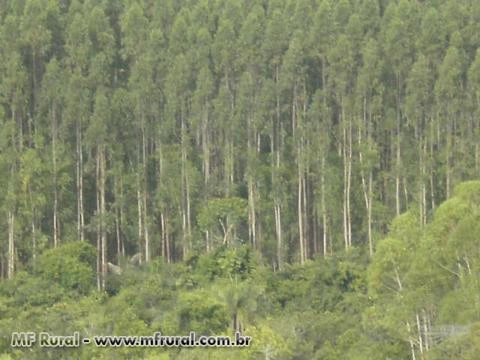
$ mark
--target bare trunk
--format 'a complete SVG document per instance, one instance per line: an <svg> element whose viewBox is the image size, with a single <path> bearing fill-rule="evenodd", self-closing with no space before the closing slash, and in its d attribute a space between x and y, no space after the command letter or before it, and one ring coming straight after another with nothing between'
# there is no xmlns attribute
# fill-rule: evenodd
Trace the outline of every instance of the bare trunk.
<svg viewBox="0 0 480 360"><path fill-rule="evenodd" d="M205 233L206 239L206 251L207 253L210 252L210 239L209 232L207 229Z"/></svg>
<svg viewBox="0 0 480 360"><path fill-rule="evenodd" d="M106 212L105 199L105 150L103 145L100 152L100 218L101 240L101 287L104 291L106 283L107 265L107 242L106 235L105 212Z"/></svg>
<svg viewBox="0 0 480 360"><path fill-rule="evenodd" d="M367 214L368 237L369 247L369 251L371 257L373 254L374 248L373 244L372 225L372 212L373 190L373 175L371 169L369 173L368 188L368 202L369 204Z"/></svg>
<svg viewBox="0 0 480 360"><path fill-rule="evenodd" d="M283 265L282 246L282 236L281 217L281 213L280 206L277 204L274 205L275 221L276 228L277 242L277 257L278 269L282 271Z"/></svg>
<svg viewBox="0 0 480 360"><path fill-rule="evenodd" d="M397 139L396 161L396 173L395 177L396 191L395 200L396 198L396 216L400 215L401 210L400 209L400 156L400 151L399 140Z"/></svg>
<svg viewBox="0 0 480 360"><path fill-rule="evenodd" d="M347 205L347 195L348 189L347 182L348 170L347 166L346 137L346 130L344 127L343 132L343 147L342 151L343 159L343 175L344 179L343 194L343 228L345 248L347 251L349 248L348 224Z"/></svg>
<svg viewBox="0 0 480 360"><path fill-rule="evenodd" d="M318 222L318 212L315 206L313 210L312 227L311 225L313 240L313 251L312 255L313 257L317 255L319 251L318 246L318 236L317 232Z"/></svg>
<svg viewBox="0 0 480 360"><path fill-rule="evenodd" d="M209 110L205 109L205 113L203 118L202 127L202 144L203 160L203 164L204 182L207 186L210 176L210 152L209 145L208 122L208 111Z"/></svg>
<svg viewBox="0 0 480 360"><path fill-rule="evenodd" d="M192 240L191 219L191 210L190 189L190 179L187 171L186 180L186 201L187 221L187 227L188 245L189 249L192 249Z"/></svg>
<svg viewBox="0 0 480 360"><path fill-rule="evenodd" d="M187 216L188 218L187 209L187 184L186 163L187 159L186 140L186 128L184 116L183 106L182 104L181 117L181 191L182 223L182 235L183 239L182 243L183 253L183 257L185 258L187 254L188 250L188 236L187 223L188 223Z"/></svg>
<svg viewBox="0 0 480 360"><path fill-rule="evenodd" d="M37 245L36 236L36 213L35 206L33 200L31 188L32 187L28 186L28 194L30 203L31 211L31 221L32 241L32 254L33 266L35 266L36 256L36 249Z"/></svg>
<svg viewBox="0 0 480 360"><path fill-rule="evenodd" d="M142 228L143 232L142 234L144 242L144 252L145 250L144 258L146 262L149 262L151 257L150 250L150 242L148 230L148 216L147 195L148 191L147 184L147 170L146 153L147 149L146 130L145 118L142 113L142 125L141 123L142 131L142 167L143 177L141 195L142 195L141 206L142 206L143 226Z"/></svg>
<svg viewBox="0 0 480 360"><path fill-rule="evenodd" d="M15 229L15 214L9 210L8 213L8 251L7 274L7 278L12 279L14 275L15 271L15 242L14 238L15 232L14 227Z"/></svg>
<svg viewBox="0 0 480 360"><path fill-rule="evenodd" d="M395 280L396 280L399 291L400 293L403 289L403 287L400 276L399 274L397 265L394 265L395 271Z"/></svg>
<svg viewBox="0 0 480 360"><path fill-rule="evenodd" d="M373 257L372 223L372 194L373 190L372 179L372 170L369 170L368 181L366 179L364 168L363 154L361 149L362 147L362 130L360 127L358 130L359 158L361 170L360 172L362 187L364 198L367 215L367 232L369 251L369 255ZM367 126L366 107L366 99L364 105L364 126ZM367 130L367 140L369 149L371 148L369 136L369 132Z"/></svg>
<svg viewBox="0 0 480 360"><path fill-rule="evenodd" d="M145 248L145 261L150 263L151 257L150 241L149 234L148 226L147 207L147 195L146 188L143 194L143 204L144 224L144 228Z"/></svg>
<svg viewBox="0 0 480 360"><path fill-rule="evenodd" d="M248 182L248 188L249 210L249 237L252 244L253 248L257 248L256 237L256 220L255 211L254 186L252 177L250 174Z"/></svg>
<svg viewBox="0 0 480 360"><path fill-rule="evenodd" d="M102 262L101 249L102 245L101 228L101 222L100 218L101 216L100 193L100 156L98 146L96 152L96 232L97 239L96 248L96 252L97 256L96 260L97 282L97 288L99 291L102 290Z"/></svg>
<svg viewBox="0 0 480 360"><path fill-rule="evenodd" d="M123 181L124 180L120 179L120 196L122 200L119 211L120 213L120 226L123 226L123 224L126 224L124 213L123 201L124 197L123 186ZM123 238L121 236L121 232L120 234L121 250L121 254L124 258L125 256L125 246Z"/></svg>
<svg viewBox="0 0 480 360"><path fill-rule="evenodd" d="M428 351L429 349L429 345L428 326L427 315L424 309L423 312L423 328L424 334L425 350Z"/></svg>
<svg viewBox="0 0 480 360"><path fill-rule="evenodd" d="M415 349L414 344L414 340L413 338L411 326L409 322L407 320L407 329L409 337L409 341L412 358L412 360L416 360Z"/></svg>
<svg viewBox="0 0 480 360"><path fill-rule="evenodd" d="M423 357L424 348L423 343L422 328L420 322L420 318L418 314L419 313L416 313L416 317L417 327L419 342L420 353L422 354L422 359Z"/></svg>
<svg viewBox="0 0 480 360"><path fill-rule="evenodd" d="M182 243L182 254L183 258L186 258L187 252L187 243L186 224L186 214L185 209L182 209L182 238L183 236Z"/></svg>
<svg viewBox="0 0 480 360"><path fill-rule="evenodd" d="M475 175L477 176L479 175L480 163L480 146L477 142L475 145Z"/></svg>
<svg viewBox="0 0 480 360"><path fill-rule="evenodd" d="M84 221L83 198L83 152L82 148L81 125L81 119L79 119L77 123L76 130L76 149L77 153L76 160L76 174L77 196L77 236L79 237L80 241L84 241Z"/></svg>
<svg viewBox="0 0 480 360"><path fill-rule="evenodd" d="M35 210L36 209L32 208L32 218L31 222L32 234L32 256L33 264L35 267L36 257L36 249L37 245L36 234L35 215Z"/></svg>
<svg viewBox="0 0 480 360"><path fill-rule="evenodd" d="M302 217L304 224L303 228L304 230L304 252L305 250L304 258L305 260L309 258L310 256L310 239L309 226L307 216L307 198L306 194L307 190L307 182L305 174L302 174L302 178L303 183L302 188L302 195L303 199L302 204L303 205L302 212Z"/></svg>
<svg viewBox="0 0 480 360"><path fill-rule="evenodd" d="M431 211L433 212L435 209L435 197L434 176L434 128L433 121L431 121L431 130L430 151L430 181L431 203Z"/></svg>
<svg viewBox="0 0 480 360"><path fill-rule="evenodd" d="M347 191L347 212L348 224L347 222L348 228L348 242L350 248L352 245L352 230L351 207L351 188L352 166L352 148L353 150L352 141L352 123L349 119L349 135L348 152L348 156Z"/></svg>
<svg viewBox="0 0 480 360"><path fill-rule="evenodd" d="M280 164L281 130L281 122L280 99L277 93L276 100L276 106L275 111L276 119L272 121L272 132L273 134L271 142L272 156L272 183L276 186L274 198L274 208L276 229L277 245L277 261L279 270L283 270L283 243L282 234L281 211L281 205L278 193L280 184L277 178ZM279 81L279 77L278 64L275 68L275 81L277 85ZM275 155L272 153L275 152Z"/></svg>
<svg viewBox="0 0 480 360"><path fill-rule="evenodd" d="M168 235L165 218L163 211L160 215L161 232L162 246L162 255L166 263L170 263L170 251L168 239Z"/></svg>
<svg viewBox="0 0 480 360"><path fill-rule="evenodd" d="M117 208L115 211L115 233L116 237L117 253L117 265L118 263L119 265L122 254L121 247L121 242L120 225L119 212Z"/></svg>
<svg viewBox="0 0 480 360"><path fill-rule="evenodd" d="M252 141L252 137L255 138L255 135L252 136L252 131L251 119L248 115L247 124L247 158L248 178L247 182L248 190L248 217L249 235L249 239L253 247L256 248L256 225L255 208L254 181L252 161L252 154L253 150Z"/></svg>
<svg viewBox="0 0 480 360"><path fill-rule="evenodd" d="M304 234L302 214L302 185L303 183L302 178L302 174L300 166L300 162L299 160L298 173L298 206L297 210L298 214L299 239L300 261L301 264L304 264L305 260L304 243Z"/></svg>
<svg viewBox="0 0 480 360"><path fill-rule="evenodd" d="M343 195L344 199L343 210L344 232L345 248L347 250L351 247L352 243L351 232L351 211L350 200L351 184L352 162L352 125L351 120L346 121L345 111L342 98L341 112L343 128L343 157L344 179L344 186Z"/></svg>
<svg viewBox="0 0 480 360"><path fill-rule="evenodd" d="M144 249L143 242L143 222L142 217L143 219L142 210L142 198L140 188L140 182L138 178L137 179L137 201L138 223L138 243L140 256L139 260L139 264L142 264L143 260L143 253Z"/></svg>
<svg viewBox="0 0 480 360"><path fill-rule="evenodd" d="M401 77L400 73L397 73L397 112L396 117L397 115L396 134L396 168L395 173L396 195L396 216L400 215L401 210L400 191L400 183L401 153L401 120L400 105L401 101L400 96L401 92L400 87L401 87L400 80L401 82Z"/></svg>
<svg viewBox="0 0 480 360"><path fill-rule="evenodd" d="M420 174L421 172L421 202L420 200L421 206L421 221L420 223L422 227L426 224L426 215L427 211L426 198L426 186L425 184L426 176L425 159L427 154L426 151L426 144L424 143L422 147L421 158L421 166L420 164L421 169Z"/></svg>
<svg viewBox="0 0 480 360"><path fill-rule="evenodd" d="M53 216L53 242L54 248L58 246L58 202L57 179L57 162L56 145L57 131L56 116L56 112L55 105L52 105L52 151L53 173L53 189L54 193Z"/></svg>
<svg viewBox="0 0 480 360"><path fill-rule="evenodd" d="M325 155L322 155L322 165L321 186L321 202L322 210L323 244L323 255L326 256L327 254L327 217L326 210L325 189Z"/></svg>
<svg viewBox="0 0 480 360"><path fill-rule="evenodd" d="M446 167L445 171L446 175L446 199L450 199L451 178L451 168L450 170L451 164L450 157L451 141L449 127L449 125L447 125L447 131L446 138L447 136L446 143L446 156L445 154L446 160Z"/></svg>

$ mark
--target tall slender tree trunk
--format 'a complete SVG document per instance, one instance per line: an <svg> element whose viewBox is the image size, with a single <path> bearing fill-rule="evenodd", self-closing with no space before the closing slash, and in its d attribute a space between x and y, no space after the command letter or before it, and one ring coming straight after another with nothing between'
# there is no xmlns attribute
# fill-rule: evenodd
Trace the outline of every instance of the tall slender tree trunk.
<svg viewBox="0 0 480 360"><path fill-rule="evenodd" d="M57 132L57 128L56 109L55 104L52 107L52 151L53 173L54 200L53 209L53 242L54 248L58 246L58 211L58 202L57 179L57 156L56 152Z"/></svg>
<svg viewBox="0 0 480 360"><path fill-rule="evenodd" d="M28 193L30 205L31 215L31 221L32 243L32 254L33 266L35 266L36 258L37 245L36 230L36 210L32 194L31 187L29 184L28 189Z"/></svg>
<svg viewBox="0 0 480 360"><path fill-rule="evenodd" d="M401 99L400 95L401 91L400 90L401 86L400 81L401 81L401 77L400 73L397 73L397 95L396 126L396 160L395 179L396 193L395 197L396 201L395 200L396 206L396 216L400 215L401 210L400 189L400 183L401 175L400 171L401 167L401 116L400 109Z"/></svg>
<svg viewBox="0 0 480 360"><path fill-rule="evenodd" d="M351 188L352 170L353 154L352 137L353 139L352 133L353 129L352 128L352 122L350 118L349 122L348 151L348 161L347 184L347 212L348 224L347 222L348 228L348 243L350 248L352 245L352 229L351 208Z"/></svg>
<svg viewBox="0 0 480 360"><path fill-rule="evenodd" d="M124 180L120 179L120 196L122 200L119 211L120 213L120 226L123 227L126 223L125 219L124 206L123 200L124 198L123 181ZM125 251L125 243L122 236L120 231L121 250L121 254L124 258L126 254Z"/></svg>
<svg viewBox="0 0 480 360"><path fill-rule="evenodd" d="M426 223L426 207L427 209L426 200L426 187L425 183L426 177L426 170L425 161L427 155L426 148L426 142L424 139L422 134L420 132L418 140L419 146L419 150L420 184L420 199L419 203L420 221L420 226L423 227Z"/></svg>
<svg viewBox="0 0 480 360"><path fill-rule="evenodd" d="M97 288L100 292L102 289L102 255L101 250L102 246L101 225L101 217L100 192L100 158L99 149L97 145L96 154L96 230L97 230L96 234L97 238L96 249L97 256L96 260L97 280Z"/></svg>
<svg viewBox="0 0 480 360"><path fill-rule="evenodd" d="M277 250L276 254L277 258L278 269L281 271L283 268L283 244L282 233L281 210L279 195L279 189L280 183L278 176L280 165L281 130L281 123L280 100L278 93L276 93L275 119L272 119L272 136L271 140L272 162L272 183L275 187L274 192L274 209L276 229ZM275 83L278 84L279 80L278 64L275 68Z"/></svg>
<svg viewBox="0 0 480 360"><path fill-rule="evenodd" d="M480 166L480 144L477 142L475 145L475 175L478 176L480 175L480 170L479 172Z"/></svg>
<svg viewBox="0 0 480 360"><path fill-rule="evenodd" d="M429 331L428 327L427 314L425 310L423 308L422 312L423 318L423 330L424 334L425 350L428 351L429 351L430 347L429 340Z"/></svg>
<svg viewBox="0 0 480 360"><path fill-rule="evenodd" d="M302 213L302 218L304 223L303 227L304 231L304 258L305 260L309 259L310 255L310 240L309 225L307 215L307 183L308 185L307 179L305 173L302 174L303 177L302 182L303 182L302 187L302 206L303 204Z"/></svg>
<svg viewBox="0 0 480 360"><path fill-rule="evenodd" d="M347 162L347 155L346 144L347 138L346 134L346 130L344 127L343 132L343 147L342 151L343 159L343 176L344 180L343 193L343 227L344 241L345 249L348 250L349 248L348 225L347 204L347 187L348 189L347 182L348 171Z"/></svg>
<svg viewBox="0 0 480 360"><path fill-rule="evenodd" d="M323 246L323 255L326 256L328 247L327 242L328 242L327 235L327 214L326 210L325 187L325 170L326 172L325 163L325 156L326 155L322 154L321 167L321 196L322 218L322 228L323 234L322 238Z"/></svg>
<svg viewBox="0 0 480 360"><path fill-rule="evenodd" d="M254 171L253 161L252 157L253 157L254 146L252 144L255 140L256 135L254 130L252 128L252 120L249 114L248 116L247 123L247 157L248 165L247 163L248 171L247 177L248 197L248 209L249 231L249 239L254 249L257 247L256 234L256 223L255 200L255 188L253 171Z"/></svg>
<svg viewBox="0 0 480 360"><path fill-rule="evenodd" d="M143 228L143 222L142 199L140 187L140 181L137 175L137 212L138 218L137 216L138 222L138 243L140 256L139 260L139 264L143 263L144 254L143 233L144 235Z"/></svg>
<svg viewBox="0 0 480 360"><path fill-rule="evenodd" d="M115 225L116 254L117 260L118 264L123 255L122 250L122 243L121 228L122 224L121 219L121 209L123 205L123 195L121 182L120 176L116 175L113 179L114 185L113 183L114 188L115 200L116 203L114 215L115 215L114 221Z"/></svg>
<svg viewBox="0 0 480 360"><path fill-rule="evenodd" d="M299 120L297 117L297 85L295 85L293 91L292 114L292 135L295 140L296 147L297 175L298 188L297 195L297 211L299 238L299 242L300 264L304 264L305 260L305 238L303 214L304 207L303 206L303 187L304 183L303 178L304 174L303 169L303 163L301 145L301 137L298 133L297 128Z"/></svg>
<svg viewBox="0 0 480 360"><path fill-rule="evenodd" d="M202 124L202 149L203 157L202 168L204 176L204 185L208 185L210 177L210 150L208 126L209 126L209 117L207 105L206 103L204 113Z"/></svg>
<svg viewBox="0 0 480 360"><path fill-rule="evenodd" d="M450 199L451 179L451 158L450 154L452 145L451 137L450 124L448 120L447 119L446 140L445 161L446 166L445 171L445 183L446 199Z"/></svg>
<svg viewBox="0 0 480 360"><path fill-rule="evenodd" d="M407 320L406 326L407 324L407 331L409 335L409 342L412 358L412 360L416 360L415 350L414 341L412 333L412 331L410 323Z"/></svg>
<svg viewBox="0 0 480 360"><path fill-rule="evenodd" d="M372 171L369 163L368 176L368 180L366 179L364 167L365 167L363 156L362 147L362 128L364 128L367 133L367 140L366 138L368 150L371 151L371 133L369 124L370 124L372 120L370 115L367 119L367 100L368 99L364 98L363 125L358 130L359 158L361 170L360 172L361 178L362 187L367 215L367 234L369 251L369 255L373 256L372 222L372 201L373 193L372 176Z"/></svg>
<svg viewBox="0 0 480 360"><path fill-rule="evenodd" d="M167 256L168 252L167 250L166 235L166 231L165 226L164 215L162 211L160 214L160 221L161 241L161 254L165 262L167 263L169 262Z"/></svg>
<svg viewBox="0 0 480 360"><path fill-rule="evenodd" d="M115 209L115 231L117 250L117 263L120 263L120 260L122 256L121 240L120 227L119 210L117 209Z"/></svg>
<svg viewBox="0 0 480 360"><path fill-rule="evenodd" d="M431 127L430 152L430 172L429 177L430 181L431 205L431 210L432 212L436 209L435 194L434 173L435 164L434 149L434 143L435 139L434 132L434 122L432 118L430 129Z"/></svg>
<svg viewBox="0 0 480 360"><path fill-rule="evenodd" d="M326 179L325 175L326 169L326 152L327 146L322 146L321 165L321 197L322 219L322 230L323 234L322 238L323 246L323 254L325 258L328 252L328 238L327 217L326 196L325 198L326 190ZM325 94L327 92L326 69L326 62L325 57L323 54L319 57L321 58L322 86L322 90ZM324 113L327 112L328 106L327 99L325 95L323 97L323 112L322 120L324 123L324 128L326 128L326 124L328 120Z"/></svg>
<svg viewBox="0 0 480 360"><path fill-rule="evenodd" d="M7 273L7 278L12 279L14 275L15 271L15 215L13 211L9 210L7 215L8 229L8 250Z"/></svg>
<svg viewBox="0 0 480 360"><path fill-rule="evenodd" d="M421 356L423 360L424 347L424 343L422 334L422 330L420 318L418 313L416 313L416 318L418 337L418 342L421 355Z"/></svg>
<svg viewBox="0 0 480 360"><path fill-rule="evenodd" d="M256 225L255 202L255 197L254 186L252 176L249 176L248 185L248 196L249 204L248 208L249 216L249 236L251 244L252 244L253 248L257 248L256 231Z"/></svg>
<svg viewBox="0 0 480 360"><path fill-rule="evenodd" d="M100 218L101 240L101 287L103 291L106 285L107 263L107 243L106 232L105 215L106 211L105 196L105 166L106 168L105 159L105 150L104 146L101 146L100 154Z"/></svg>
<svg viewBox="0 0 480 360"><path fill-rule="evenodd" d="M341 105L341 111L343 130L343 156L344 178L343 201L343 211L344 233L345 249L347 250L352 246L351 235L351 215L350 202L352 163L352 127L351 120L346 121L345 110L343 103L343 98L342 96Z"/></svg>
<svg viewBox="0 0 480 360"><path fill-rule="evenodd" d="M77 154L76 159L76 175L77 197L77 236L79 237L80 241L84 241L84 220L83 197L83 151L81 129L81 116L76 125L76 150Z"/></svg>
<svg viewBox="0 0 480 360"><path fill-rule="evenodd" d="M144 244L144 258L145 262L149 262L151 257L150 250L150 242L148 228L148 213L147 196L148 192L147 179L147 162L146 155L147 149L146 130L145 117L142 112L142 121L141 125L142 139L142 177L141 202L141 217L143 217L142 222L143 222L142 227L143 233L142 233Z"/></svg>
<svg viewBox="0 0 480 360"><path fill-rule="evenodd" d="M151 254L150 241L148 224L147 209L148 209L147 202L147 193L146 189L144 189L143 194L143 203L144 225L144 229L145 249L145 260L146 262L150 262L151 258Z"/></svg>
<svg viewBox="0 0 480 360"><path fill-rule="evenodd" d="M298 216L299 238L300 263L303 265L305 261L304 238L304 234L302 214L302 198L303 200L302 192L303 194L302 185L303 184L302 177L302 173L300 165L298 165L298 206L297 210Z"/></svg>

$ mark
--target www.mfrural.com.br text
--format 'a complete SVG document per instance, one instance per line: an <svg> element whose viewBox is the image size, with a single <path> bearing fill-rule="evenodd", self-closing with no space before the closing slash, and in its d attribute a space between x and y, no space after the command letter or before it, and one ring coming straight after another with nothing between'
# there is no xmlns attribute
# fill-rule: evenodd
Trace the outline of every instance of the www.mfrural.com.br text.
<svg viewBox="0 0 480 360"><path fill-rule="evenodd" d="M155 332L153 335L145 336L130 336L126 335L116 336L105 336L101 335L89 337L82 337L78 331L70 335L56 335L46 332L34 333L36 332L12 332L10 346L17 348L28 348L34 346L53 348L73 348L92 344L97 347L201 347L246 347L251 345L252 339L250 336L245 336L237 331L233 337L227 336L212 336L198 335L194 332L190 332L189 335L181 336L166 336L159 332Z"/></svg>

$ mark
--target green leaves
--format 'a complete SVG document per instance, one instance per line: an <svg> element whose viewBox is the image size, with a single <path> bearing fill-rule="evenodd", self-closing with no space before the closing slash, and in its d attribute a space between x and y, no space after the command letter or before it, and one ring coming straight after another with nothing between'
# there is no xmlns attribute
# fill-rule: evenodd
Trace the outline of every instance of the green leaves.
<svg viewBox="0 0 480 360"><path fill-rule="evenodd" d="M247 204L245 200L237 197L233 197L231 198L222 198L210 200L200 213L198 219L198 224L203 231L207 231L209 230L223 235L223 244L231 243L232 240L237 240L232 238L235 231L245 219L246 217Z"/></svg>
<svg viewBox="0 0 480 360"><path fill-rule="evenodd" d="M87 243L74 242L64 245L58 248L46 251L38 260L35 271L40 277L46 280L51 281L60 285L69 291L75 291L81 294L86 294L94 287L94 275L95 249Z"/></svg>

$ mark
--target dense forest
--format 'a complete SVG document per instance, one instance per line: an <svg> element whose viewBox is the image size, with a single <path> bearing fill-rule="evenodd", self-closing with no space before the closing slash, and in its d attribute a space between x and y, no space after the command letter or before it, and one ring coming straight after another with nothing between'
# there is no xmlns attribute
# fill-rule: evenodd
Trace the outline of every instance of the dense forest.
<svg viewBox="0 0 480 360"><path fill-rule="evenodd" d="M0 270L0 359L37 358L267 359L473 359L480 351L480 227L480 1L470 0L2 0L0 4L0 154ZM156 349L98 349L86 346L73 352L42 349L32 352L9 348L10 332L45 329L63 333L77 329L84 334L188 333L221 334L239 330L254 337L249 349Z"/></svg>

